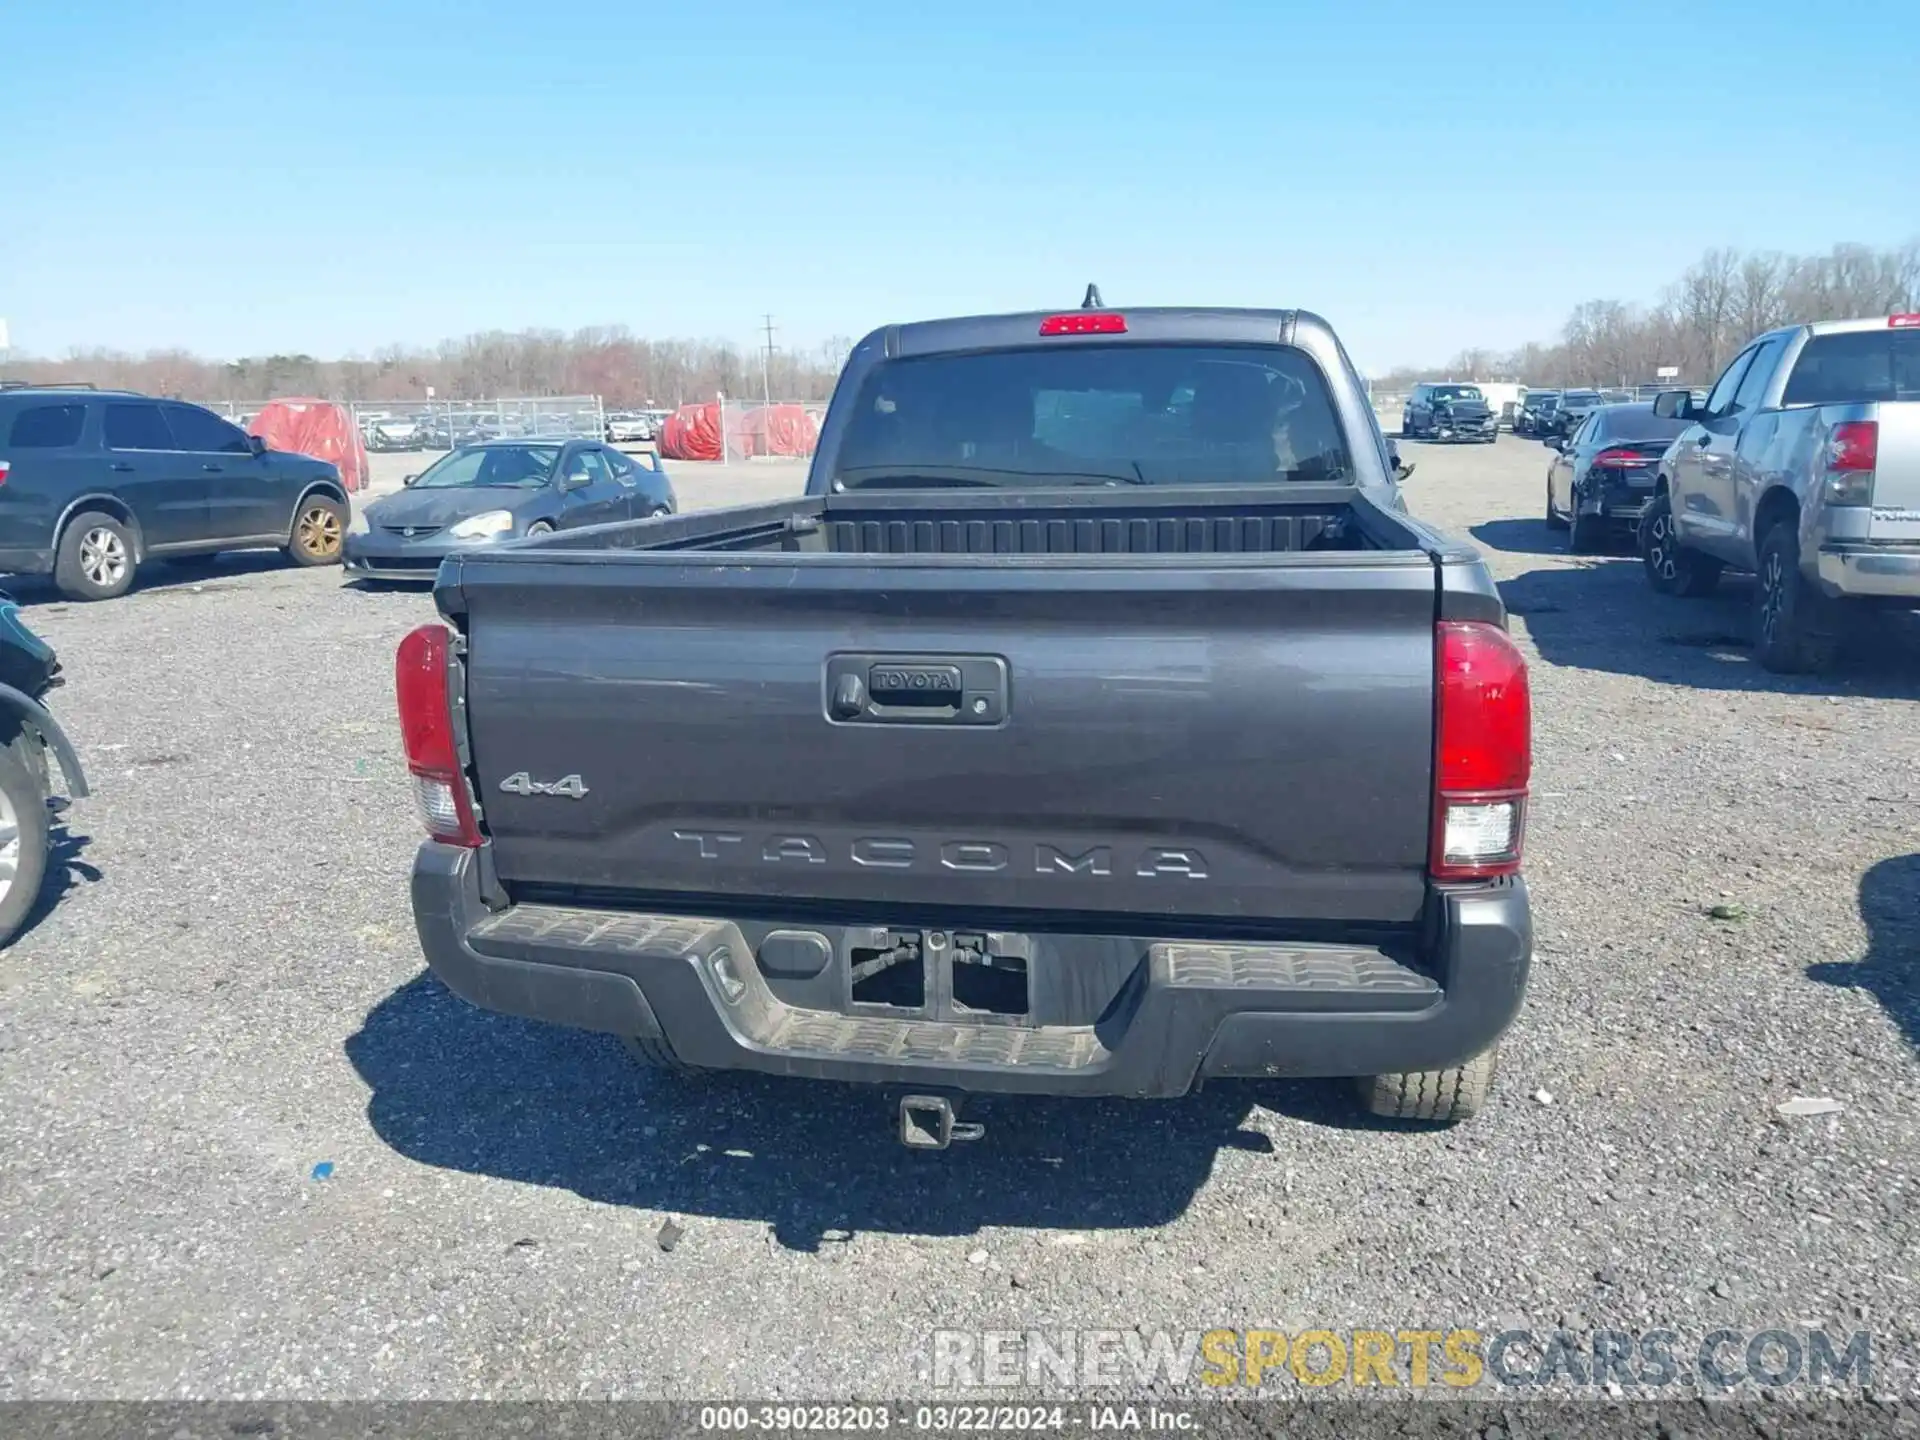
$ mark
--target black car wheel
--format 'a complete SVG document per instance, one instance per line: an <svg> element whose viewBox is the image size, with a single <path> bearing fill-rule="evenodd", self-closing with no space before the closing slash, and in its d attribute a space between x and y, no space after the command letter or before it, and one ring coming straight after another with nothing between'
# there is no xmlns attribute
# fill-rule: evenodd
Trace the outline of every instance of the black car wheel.
<svg viewBox="0 0 1920 1440"><path fill-rule="evenodd" d="M1649 505L1640 522L1638 540L1644 568L1652 588L1663 594L1692 598L1706 595L1715 587L1724 568L1722 562L1680 545L1674 534L1669 496L1663 492Z"/></svg>
<svg viewBox="0 0 1920 1440"><path fill-rule="evenodd" d="M60 538L53 577L58 590L69 599L87 601L109 599L124 594L133 584L136 568L134 539L129 528L116 518L103 512L84 512L72 518Z"/></svg>
<svg viewBox="0 0 1920 1440"><path fill-rule="evenodd" d="M49 849L49 822L45 768L34 761L33 752L40 748L38 739L16 728L11 742L0 748L0 947L10 942L37 901L45 875Z"/></svg>
<svg viewBox="0 0 1920 1440"><path fill-rule="evenodd" d="M1606 536L1606 522L1603 516L1580 513L1579 500L1576 494L1572 499L1573 512L1570 518L1569 551L1575 554L1594 554L1603 548Z"/></svg>
<svg viewBox="0 0 1920 1440"><path fill-rule="evenodd" d="M1827 627L1829 604L1807 583L1799 568L1799 546L1793 522L1778 522L1764 535L1760 548L1754 596L1754 643L1756 656L1766 669L1778 673L1815 673L1829 666L1837 649L1837 638Z"/></svg>

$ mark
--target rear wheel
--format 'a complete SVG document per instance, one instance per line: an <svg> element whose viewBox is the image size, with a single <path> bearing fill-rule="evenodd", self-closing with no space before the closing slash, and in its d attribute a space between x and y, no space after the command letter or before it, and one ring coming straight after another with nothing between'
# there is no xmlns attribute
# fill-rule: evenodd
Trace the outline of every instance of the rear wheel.
<svg viewBox="0 0 1920 1440"><path fill-rule="evenodd" d="M1362 1100L1369 1112L1380 1117L1454 1124L1477 1115L1490 1097L1497 1067L1497 1046L1458 1066L1436 1071L1416 1072L1359 1078L1356 1083Z"/></svg>
<svg viewBox="0 0 1920 1440"><path fill-rule="evenodd" d="M49 823L44 753L37 738L22 731L0 751L0 947L9 943L37 901L45 875L49 849Z"/></svg>
<svg viewBox="0 0 1920 1440"><path fill-rule="evenodd" d="M285 551L295 563L302 566L321 566L341 563L343 539L347 524L344 507L328 497L316 495L303 499L296 514L292 537Z"/></svg>
<svg viewBox="0 0 1920 1440"><path fill-rule="evenodd" d="M529 525L526 533L528 537L547 535L553 533L554 527L547 521L537 521Z"/></svg>
<svg viewBox="0 0 1920 1440"><path fill-rule="evenodd" d="M1638 541L1644 568L1651 585L1658 593L1692 598L1706 595L1715 587L1724 568L1722 562L1678 544L1673 526L1670 497L1662 492L1650 504L1640 522Z"/></svg>
<svg viewBox="0 0 1920 1440"><path fill-rule="evenodd" d="M74 517L62 533L56 557L54 578L57 589L70 600L93 601L117 597L130 589L136 572L135 547L130 529L116 518L103 512L84 512Z"/></svg>
<svg viewBox="0 0 1920 1440"><path fill-rule="evenodd" d="M1831 664L1839 644L1831 625L1832 603L1810 586L1800 571L1797 534L1793 522L1778 522L1762 537L1755 588L1754 644L1756 656L1766 669L1778 673L1818 672Z"/></svg>
<svg viewBox="0 0 1920 1440"><path fill-rule="evenodd" d="M1573 502L1574 510L1570 520L1569 548L1572 553L1579 554L1595 553L1603 548L1606 536L1606 523L1603 517L1581 513L1578 508L1579 502L1576 496Z"/></svg>

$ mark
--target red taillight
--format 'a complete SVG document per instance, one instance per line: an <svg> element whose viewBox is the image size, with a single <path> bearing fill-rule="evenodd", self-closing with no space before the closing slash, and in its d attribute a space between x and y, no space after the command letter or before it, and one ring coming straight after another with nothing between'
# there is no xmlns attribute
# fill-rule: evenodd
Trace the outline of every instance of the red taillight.
<svg viewBox="0 0 1920 1440"><path fill-rule="evenodd" d="M1531 760L1530 697L1525 660L1505 630L1485 622L1440 622L1435 637L1437 702L1434 797L1429 870L1435 879L1460 880L1511 874L1519 870Z"/></svg>
<svg viewBox="0 0 1920 1440"><path fill-rule="evenodd" d="M1898 314L1889 317L1888 323L1890 328L1920 328L1920 314Z"/></svg>
<svg viewBox="0 0 1920 1440"><path fill-rule="evenodd" d="M1873 472L1877 465L1877 421L1850 421L1835 424L1830 432L1827 449L1827 468L1829 472Z"/></svg>
<svg viewBox="0 0 1920 1440"><path fill-rule="evenodd" d="M1600 452L1591 463L1595 468L1616 469L1630 469L1650 467L1656 462L1653 458L1634 451L1622 449L1611 449Z"/></svg>
<svg viewBox="0 0 1920 1440"><path fill-rule="evenodd" d="M448 632L442 625L422 625L402 639L396 655L396 698L406 756L423 825L434 839L460 846L477 847L482 843L458 757L454 733L448 677Z"/></svg>
<svg viewBox="0 0 1920 1440"><path fill-rule="evenodd" d="M10 470L10 461L0 460L0 486L6 483Z"/></svg>
<svg viewBox="0 0 1920 1440"><path fill-rule="evenodd" d="M1107 311L1082 311L1046 317L1041 323L1039 333L1042 337L1090 334L1108 334L1127 333L1127 324L1124 314Z"/></svg>

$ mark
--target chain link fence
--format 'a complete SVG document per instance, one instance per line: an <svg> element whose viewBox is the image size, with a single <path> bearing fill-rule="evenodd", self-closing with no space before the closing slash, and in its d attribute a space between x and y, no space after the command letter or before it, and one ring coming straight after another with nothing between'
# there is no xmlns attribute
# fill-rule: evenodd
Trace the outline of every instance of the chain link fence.
<svg viewBox="0 0 1920 1440"><path fill-rule="evenodd" d="M489 439L526 437L602 439L606 431L606 412L599 395L513 397L455 400L345 401L370 451L444 450ZM202 405L245 427L265 402L201 401Z"/></svg>

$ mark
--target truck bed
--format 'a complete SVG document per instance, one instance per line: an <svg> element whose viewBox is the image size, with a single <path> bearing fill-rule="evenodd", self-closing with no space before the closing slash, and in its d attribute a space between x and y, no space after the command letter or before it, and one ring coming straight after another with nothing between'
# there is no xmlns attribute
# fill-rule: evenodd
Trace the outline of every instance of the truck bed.
<svg viewBox="0 0 1920 1440"><path fill-rule="evenodd" d="M1300 487L1276 499L1270 486L1251 496L1245 487L1169 492L1166 486L1136 495L1106 487L1088 487L1083 493L1023 495L1004 491L854 494L813 497L565 532L532 543L543 552L750 551L818 555L1131 555L1257 555L1421 549L1420 533L1400 515L1356 498L1352 486Z"/></svg>

